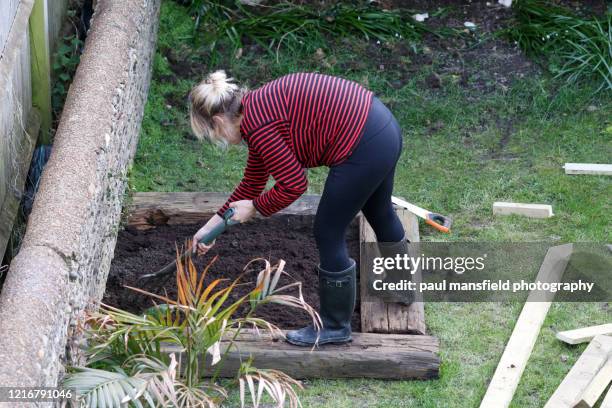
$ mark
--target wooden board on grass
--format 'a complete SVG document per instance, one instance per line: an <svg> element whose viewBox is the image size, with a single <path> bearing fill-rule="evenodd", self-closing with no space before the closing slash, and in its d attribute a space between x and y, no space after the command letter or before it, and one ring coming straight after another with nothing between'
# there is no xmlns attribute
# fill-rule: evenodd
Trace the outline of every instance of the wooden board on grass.
<svg viewBox="0 0 612 408"><path fill-rule="evenodd" d="M235 377L241 362L253 357L253 366L262 369L278 369L295 378L365 378L388 379L424 379L437 378L439 373L439 343L437 338L429 336L362 333L353 333L353 341L347 344L337 345L325 345L315 349L290 345L281 339L273 339L268 335L261 337L251 332L242 332L230 350L220 371L220 377ZM176 346L168 346L163 350L167 353L175 353L177 357L182 353ZM207 374L212 376L214 367L210 367L211 355L206 356ZM226 349L229 341L223 341L221 347L221 356Z"/></svg>
<svg viewBox="0 0 612 408"><path fill-rule="evenodd" d="M366 279L362 278L360 287L361 301L361 323L363 332L426 334L426 328L423 301L417 301L408 306L397 303L388 303L369 295L366 286ZM398 208L396 210L410 242L419 242L418 221L415 215L404 209ZM363 216L360 219L360 242L376 242L376 235ZM366 265L361 264L360 273L363 278L367 272ZM418 282L420 276L417 272L413 279ZM361 260L365 259L362 253Z"/></svg>
<svg viewBox="0 0 612 408"><path fill-rule="evenodd" d="M612 408L612 387L610 387L599 408Z"/></svg>
<svg viewBox="0 0 612 408"><path fill-rule="evenodd" d="M612 164L606 164L584 163L565 163L564 168L566 174L570 174L574 175L578 174L593 175L612 175Z"/></svg>
<svg viewBox="0 0 612 408"><path fill-rule="evenodd" d="M578 402L576 403L575 408L593 408L608 385L612 380L612 359L608 358L606 363L597 373L583 392Z"/></svg>
<svg viewBox="0 0 612 408"><path fill-rule="evenodd" d="M484 397L479 408L507 408L510 404L540 331L543 322L554 297L554 293L548 292L541 293L531 292L522 310ZM535 281L546 282L559 282L567 265L573 249L572 243L549 248Z"/></svg>
<svg viewBox="0 0 612 408"><path fill-rule="evenodd" d="M493 215L513 215L511 214L521 215L530 218L548 218L553 216L552 205L541 204L517 203L505 202L495 202L493 205Z"/></svg>
<svg viewBox="0 0 612 408"><path fill-rule="evenodd" d="M612 323L608 323L610 324L605 324L566 331L559 332L556 334L556 338L568 344L573 345L588 342L598 335L612 335Z"/></svg>
<svg viewBox="0 0 612 408"><path fill-rule="evenodd" d="M595 375L596 375L606 362L612 350L612 336L599 335L593 339L558 387L546 404L543 408L569 408L573 407Z"/></svg>

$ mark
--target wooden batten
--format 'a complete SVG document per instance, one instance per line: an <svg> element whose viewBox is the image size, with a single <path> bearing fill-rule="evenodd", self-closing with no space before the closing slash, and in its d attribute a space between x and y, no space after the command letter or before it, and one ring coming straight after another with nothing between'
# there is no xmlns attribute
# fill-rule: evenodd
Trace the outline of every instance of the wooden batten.
<svg viewBox="0 0 612 408"><path fill-rule="evenodd" d="M553 216L553 210L551 205L545 204L514 203L509 202L495 202L493 205L493 215L519 215L531 218L548 218Z"/></svg>
<svg viewBox="0 0 612 408"><path fill-rule="evenodd" d="M556 390L543 408L573 408L593 379L607 361L612 350L612 336L599 335L592 340Z"/></svg>
<svg viewBox="0 0 612 408"><path fill-rule="evenodd" d="M587 175L612 175L612 164L606 164L584 163L565 163L564 168L566 174L576 175L580 174Z"/></svg>
<svg viewBox="0 0 612 408"><path fill-rule="evenodd" d="M599 408L612 408L612 386L608 391L601 404Z"/></svg>
<svg viewBox="0 0 612 408"><path fill-rule="evenodd" d="M588 327L578 329L560 332L556 333L556 338L568 344L573 345L588 342L598 335L612 335L612 323L611 323Z"/></svg>
<svg viewBox="0 0 612 408"><path fill-rule="evenodd" d="M575 408L593 408L608 385L612 380L612 359L608 358L607 362L596 374L582 393L579 400L575 405Z"/></svg>
<svg viewBox="0 0 612 408"><path fill-rule="evenodd" d="M540 330L554 297L554 293L547 292L543 295L532 291L526 301L497 367L481 403L480 408L505 408L509 406L513 398L515 392L539 334ZM548 250L535 281L546 282L560 282L573 250L572 244L560 245ZM550 407L560 408L554 405Z"/></svg>

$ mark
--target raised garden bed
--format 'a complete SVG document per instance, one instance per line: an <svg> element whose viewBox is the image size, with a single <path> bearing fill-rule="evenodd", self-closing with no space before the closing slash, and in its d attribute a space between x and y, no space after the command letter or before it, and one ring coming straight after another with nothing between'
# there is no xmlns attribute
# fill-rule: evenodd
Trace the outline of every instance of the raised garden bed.
<svg viewBox="0 0 612 408"><path fill-rule="evenodd" d="M245 266L254 258L265 258L274 263L281 258L287 262L285 269L293 279L286 277L281 278L281 285L297 280L302 282L302 292L307 303L314 306L318 305L318 277L314 269L318 259L316 246L312 233L313 215L280 215L266 220L258 219L229 229L219 238L211 251L204 256L192 258L196 267L200 271L217 256L217 260L207 272L207 283L221 277L229 280L219 288L227 286L242 273ZM140 275L156 271L176 258L175 243L181 244L185 238L191 237L202 225L202 221L196 224L161 225L153 229L143 230L130 226L119 233L103 302L133 312L140 312L154 305L151 298L123 287L123 285L135 286L156 294L168 293L171 298L176 298L176 288L175 275L138 281ZM310 320L306 312L274 304L267 304L258 309L257 315L284 329L291 329L305 326ZM236 288L230 297L230 303L252 290L257 274L263 267L263 261L255 263L244 279L245 284ZM358 225L355 221L348 234L349 252L353 258L359 260L359 236ZM359 309L351 322L355 331L360 331Z"/></svg>
<svg viewBox="0 0 612 408"><path fill-rule="evenodd" d="M360 300L352 324L355 334L353 344L338 346L323 346L313 355L310 349L292 346L282 342L256 338L247 334L241 337L229 358L230 363L251 356L260 364L270 364L297 378L314 377L341 378L345 377L400 378L432 378L439 374L438 339L426 335L423 302L416 302L409 306L383 303L377 299L369 298L362 286ZM206 219L221 206L227 195L216 193L138 193L134 196L126 229L120 232L103 302L138 313L153 304L150 299L123 287L125 285L136 286L154 293L174 295L176 290L174 276L137 282L139 275L154 272L175 258L175 243L181 244L193 235ZM202 269L216 255L220 256L209 271L211 279L221 277L232 279L238 276L249 261L255 258L262 257L275 261L282 257L287 263L285 270L295 279L302 282L304 298L313 306L318 306L317 288L318 280L314 268L318 259L316 245L312 236L312 224L319 196L306 196L278 214L264 220L256 219L246 224L234 226L224 233L210 253L194 260L197 268ZM310 321L305 313L275 305L267 305L259 310L259 315L284 329L299 327ZM373 232L363 217L358 216L347 234L350 255L359 261L360 243L374 240ZM397 210L410 240L414 242L418 241L418 224L415 216L405 210ZM258 267L247 276L246 281L254 282ZM235 296L245 292L252 284L236 291Z"/></svg>

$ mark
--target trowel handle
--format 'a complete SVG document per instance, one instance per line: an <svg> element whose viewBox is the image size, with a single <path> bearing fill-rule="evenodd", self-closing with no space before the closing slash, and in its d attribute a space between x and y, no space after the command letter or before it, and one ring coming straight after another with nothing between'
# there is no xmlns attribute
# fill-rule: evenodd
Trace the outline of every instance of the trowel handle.
<svg viewBox="0 0 612 408"><path fill-rule="evenodd" d="M199 242L208 245L214 241L220 234L224 232L227 227L238 223L238 221L232 220L231 217L235 214L235 210L233 208L229 208L223 215L223 222L214 227L211 231L199 240ZM168 264L157 272L149 274L143 275L137 280L141 281L142 280L166 275L175 271L177 267L177 263L184 261L187 256L192 250L186 250L179 258L179 259Z"/></svg>
<svg viewBox="0 0 612 408"><path fill-rule="evenodd" d="M224 232L228 225L233 225L238 222L231 219L235 212L234 208L229 208L223 215L223 221L217 225L201 238L198 242L206 245L210 245L218 236Z"/></svg>

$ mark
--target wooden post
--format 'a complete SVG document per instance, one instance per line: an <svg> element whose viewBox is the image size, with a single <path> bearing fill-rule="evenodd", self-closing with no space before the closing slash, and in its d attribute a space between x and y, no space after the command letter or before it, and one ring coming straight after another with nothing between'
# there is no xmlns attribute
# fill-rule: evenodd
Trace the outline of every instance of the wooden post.
<svg viewBox="0 0 612 408"><path fill-rule="evenodd" d="M369 295L366 286L366 280L363 274L368 273L367 266L362 263L360 268L361 280L361 320L363 332L392 333L400 333L425 334L426 330L423 301L418 301L413 303L408 306L397 303L386 303ZM419 242L418 221L415 215L404 209L397 208L396 210L406 232L407 239L414 243ZM364 217L360 217L360 242L376 242L376 236ZM365 256L361 256L362 261Z"/></svg>
<svg viewBox="0 0 612 408"><path fill-rule="evenodd" d="M47 0L35 0L33 8L30 16L29 27L31 51L32 98L32 105L38 109L41 119L41 137L40 142L43 144L50 144L49 131L52 124L51 90L50 71L50 57L48 35L48 15Z"/></svg>

